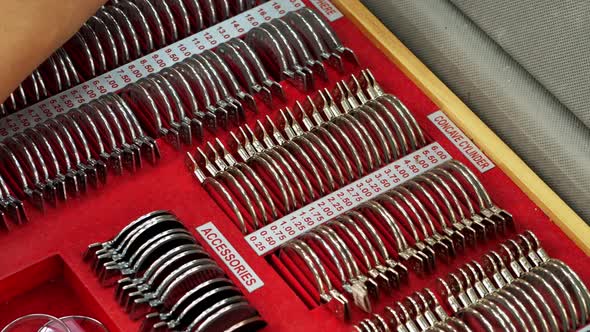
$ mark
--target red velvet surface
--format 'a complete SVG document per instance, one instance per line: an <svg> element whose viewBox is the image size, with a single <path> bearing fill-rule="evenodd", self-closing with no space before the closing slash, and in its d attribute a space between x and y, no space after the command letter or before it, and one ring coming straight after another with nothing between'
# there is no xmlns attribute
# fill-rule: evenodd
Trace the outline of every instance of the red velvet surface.
<svg viewBox="0 0 590 332"><path fill-rule="evenodd" d="M191 229L211 220L240 252L266 285L247 296L269 324L265 331L348 331L350 326L339 321L325 309L320 307L310 310L290 285L297 285L291 276L282 277L267 260L256 255L230 220L184 168L182 151L176 151L161 141L162 160L154 167L148 165L135 174L118 177L111 174L107 185L99 190L93 190L41 215L28 206L31 222L0 235L0 291L0 327L21 315L37 311L56 315L85 314L101 319L112 331L135 331L140 323L131 321L114 300L112 288L102 288L81 257L88 244L109 239L130 221L147 212L158 209L172 209ZM586 283L590 282L590 259L537 207L525 195L500 169L496 168L484 174L477 173L490 193L495 203L513 214L518 230L532 229L550 255L566 262L578 273ZM425 117L438 109L397 67L387 60L353 24L345 19L341 19L333 24L344 43L355 51L364 67L369 67L385 90L398 96L409 108L431 137L439 142L456 158L471 166L463 157ZM409 285L389 296L382 297L381 304L388 304L424 287L433 287L435 279L495 246L499 240L495 240L475 250L470 250L447 265L439 261L436 273L429 278L421 279L412 274ZM63 260L63 267L46 263L46 269L26 270L35 263L41 262L56 254ZM303 95L291 87L287 87L290 106ZM250 124L271 111L264 109L257 115L250 114ZM330 70L331 82L326 85L332 87L340 75ZM364 316L355 311L355 320ZM219 133L225 139L226 133Z"/></svg>
<svg viewBox="0 0 590 332"><path fill-rule="evenodd" d="M15 297L0 305L0 312L8 317L13 316L19 316L23 314L42 313L46 313L50 312L54 317L62 317L76 313L83 315L92 315L92 309L82 304L76 293L65 278L59 277L47 281L41 285Z"/></svg>

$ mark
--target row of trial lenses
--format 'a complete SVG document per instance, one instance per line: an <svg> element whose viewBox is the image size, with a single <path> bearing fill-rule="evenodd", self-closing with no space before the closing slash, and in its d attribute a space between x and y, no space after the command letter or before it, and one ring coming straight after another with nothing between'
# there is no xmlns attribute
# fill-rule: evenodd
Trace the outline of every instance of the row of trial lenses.
<svg viewBox="0 0 590 332"><path fill-rule="evenodd" d="M57 93L80 83L80 76L77 71L69 54L60 48L37 68L26 78L18 86L0 105L0 117L13 113Z"/></svg>
<svg viewBox="0 0 590 332"><path fill-rule="evenodd" d="M181 143L190 144L192 137L202 138L205 129L214 132L219 127L226 128L231 124L242 123L245 117L244 108L257 112L258 108L255 97L260 97L270 108L277 98L284 101L286 97L282 87L278 82L291 78L305 89L311 88L318 69L323 67L322 57L313 58L307 48L326 48L324 40L335 40L328 59L339 57L343 54L351 54L349 58L356 59L351 51L344 47L326 22L312 10L306 8L287 14L284 18L271 20L250 31L244 40L235 38L217 47L214 51L208 50L188 58L181 62L130 85L121 91L122 95L137 113L141 113L150 134L155 137L164 136L177 148ZM303 35L295 31L294 16L306 21L312 35L317 37L310 41L304 41ZM291 52L299 50L310 65L303 71L298 64L301 56ZM283 64L296 64L278 69L272 65L273 60ZM275 37L282 33L297 36L297 38ZM260 30L269 33L269 37L260 37ZM297 80L295 72L306 73ZM274 58L271 62L262 61L270 56ZM273 54L271 55L267 46L272 46ZM269 42L272 37L278 39ZM291 74L285 76L285 71Z"/></svg>
<svg viewBox="0 0 590 332"><path fill-rule="evenodd" d="M549 257L540 245L535 235L529 230L504 243L499 251L490 251L481 263L473 261L443 279L439 279L440 293L451 313L450 315L439 305L434 294L428 289L422 290L422 296L412 295L413 301L398 303L393 307L387 306L383 312L361 321L353 329L358 332L387 332L391 331L412 332L428 332L514 331L570 331L586 325L589 319L590 295L587 288L576 273L563 262Z"/></svg>
<svg viewBox="0 0 590 332"><path fill-rule="evenodd" d="M372 317L361 320L353 329L356 332L388 332L392 331L409 332L421 332L438 323L447 320L449 316L440 304L434 293L430 289L426 288L422 290L415 292L401 301L397 301L395 304L386 306L380 314L374 313Z"/></svg>
<svg viewBox="0 0 590 332"><path fill-rule="evenodd" d="M249 9L263 1L193 0L125 0L121 1L111 1L88 20L72 38L52 55L29 76L17 88L0 107L0 116L12 113L125 64Z"/></svg>
<svg viewBox="0 0 590 332"><path fill-rule="evenodd" d="M192 56L172 66L129 85L120 91L120 95L125 99L141 120L150 135L154 137L165 136L177 149L182 143L190 145L193 138L201 139L205 130L215 132L219 127L226 128L231 124L242 123L245 118L244 108L256 112L258 108L255 96L260 98L271 107L277 98L284 101L286 97L282 87L263 63L261 55L265 50L239 38L235 38L217 47L215 51L207 50L200 54ZM286 19L294 15L317 17L315 13L307 8L286 15ZM268 26L282 25L291 27L279 18L260 26L261 30ZM317 33L325 24L315 28ZM313 75L306 80L311 82Z"/></svg>
<svg viewBox="0 0 590 332"><path fill-rule="evenodd" d="M572 331L588 324L590 308L590 294L587 287L573 270L560 260L550 258L540 244L534 233L527 231L514 239L503 243L498 251L491 251L485 255L482 263L483 267L477 262L470 263L456 272L438 280L441 297L446 299L453 316L441 323L436 324L427 331L494 331L498 330L509 331Z"/></svg>
<svg viewBox="0 0 590 332"><path fill-rule="evenodd" d="M397 97L384 93L368 70L363 70L359 77L351 76L350 82L338 82L335 94L340 98L336 99L326 90L321 90L315 102L309 96L305 105L297 103L295 114L288 108L281 112L282 117L278 126L268 117L266 126L259 120L254 131L247 125L240 128L238 135L231 131L235 153L229 153L219 139L207 145L207 153L198 147L196 157L188 155L189 168L206 189L214 196L220 195L224 204L230 205L230 215L242 232L247 234L397 159L426 145L427 139L410 112Z"/></svg>
<svg viewBox="0 0 590 332"><path fill-rule="evenodd" d="M154 211L138 218L123 229L111 240L90 245L85 255L85 260L89 262L103 285L116 285L116 299L133 320L143 318L140 331L201 331L205 332L242 330L255 331L263 327L265 323L257 312L248 302L242 293L227 276L224 271L208 254L174 214L168 211Z"/></svg>
<svg viewBox="0 0 590 332"><path fill-rule="evenodd" d="M8 138L0 143L1 165L0 174L2 178L3 188L7 186L16 198L29 200L39 210L44 211L46 205L56 206L58 201L66 201L69 197L85 193L89 187L98 187L106 183L109 168L119 175L125 169L132 172L142 167L142 158L154 164L160 157L158 145L155 140L145 134L137 119L123 100L117 94L109 94L104 97L64 114L55 117Z"/></svg>
<svg viewBox="0 0 590 332"><path fill-rule="evenodd" d="M346 72L346 62L356 66L360 63L351 48L345 47L335 32L324 18L314 10L307 8L303 8L297 11L288 13L283 17L275 19L252 29L247 33L245 40L259 55L263 60L269 71L276 81L289 81L301 90L312 91L316 77L328 80L324 61L342 73Z"/></svg>
<svg viewBox="0 0 590 332"><path fill-rule="evenodd" d="M341 290L350 295L356 306L367 312L371 312L373 303L378 300L381 290L389 293L407 280L407 266L420 275L433 272L437 257L447 261L456 256L456 251L465 249L467 236L484 239L506 231L512 223L505 211L490 218L482 216L482 211L494 206L481 183L467 167L456 161L452 160L444 163L434 169L416 177L301 235L297 239L286 244L279 254L282 258L284 254L292 262L293 256L304 261L313 276L320 302L329 302L324 299L328 296L346 298L339 294ZM481 234L470 226L480 223L487 233ZM346 300L338 314L349 312ZM302 255L305 251L311 260ZM402 262L396 261L395 257L401 258Z"/></svg>
<svg viewBox="0 0 590 332"><path fill-rule="evenodd" d="M139 117L149 133L155 137L165 136L173 146L178 147L183 143L190 145L193 138L202 139L205 130L215 133L218 128L227 128L231 125L242 123L246 118L245 110L256 112L258 108L254 96L260 96L271 106L274 96L284 100L285 96L280 84L272 80L254 51L242 39L233 39L218 47L215 52L208 50L198 55L194 55L172 66L129 85L119 93Z"/></svg>

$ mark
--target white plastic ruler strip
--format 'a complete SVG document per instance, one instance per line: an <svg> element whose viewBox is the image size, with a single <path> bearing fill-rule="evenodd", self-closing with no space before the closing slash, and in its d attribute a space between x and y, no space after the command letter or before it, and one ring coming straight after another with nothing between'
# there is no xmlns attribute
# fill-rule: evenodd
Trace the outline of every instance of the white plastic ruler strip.
<svg viewBox="0 0 590 332"><path fill-rule="evenodd" d="M304 7L306 5L300 0L276 0L267 2L168 46L111 71L18 112L0 119L0 140L33 126L68 110L79 106L108 93L117 91L125 86L193 55L215 47L224 42L244 34L254 27L276 18L282 17L287 13Z"/></svg>
<svg viewBox="0 0 590 332"><path fill-rule="evenodd" d="M433 143L404 157L308 205L246 236L245 239L260 257L281 246L290 240L317 226L322 224L395 187L451 159L447 151L438 143Z"/></svg>
<svg viewBox="0 0 590 332"><path fill-rule="evenodd" d="M227 239L211 221L205 224L196 228L197 231L222 260L225 264L235 276L250 293L264 285L264 283L260 277L255 273L251 267Z"/></svg>

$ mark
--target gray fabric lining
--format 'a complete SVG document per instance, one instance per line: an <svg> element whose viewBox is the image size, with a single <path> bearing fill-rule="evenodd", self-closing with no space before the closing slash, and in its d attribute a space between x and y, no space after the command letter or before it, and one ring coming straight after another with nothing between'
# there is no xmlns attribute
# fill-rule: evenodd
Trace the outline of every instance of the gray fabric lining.
<svg viewBox="0 0 590 332"><path fill-rule="evenodd" d="M577 0L527 0L523 1L503 0L451 0L456 6L551 93L583 122L590 129L590 2Z"/></svg>
<svg viewBox="0 0 590 332"><path fill-rule="evenodd" d="M590 217L590 129L581 121L586 113L582 112L580 118L573 114L550 92L479 27L447 0L363 0L365 4L440 78L488 125L525 160L530 167L588 222ZM468 12L477 10L465 5L466 1L456 0Z"/></svg>

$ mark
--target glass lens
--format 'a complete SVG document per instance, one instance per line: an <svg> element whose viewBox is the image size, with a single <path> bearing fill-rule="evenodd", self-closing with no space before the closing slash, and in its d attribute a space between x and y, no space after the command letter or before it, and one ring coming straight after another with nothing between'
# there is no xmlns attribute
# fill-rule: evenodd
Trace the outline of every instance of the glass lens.
<svg viewBox="0 0 590 332"><path fill-rule="evenodd" d="M21 317L15 320L3 328L1 332L71 332L66 325L57 318L49 315L41 314L33 314Z"/></svg>
<svg viewBox="0 0 590 332"><path fill-rule="evenodd" d="M82 316L66 316L59 319L66 325L70 332L108 332L108 330L102 323L95 319L90 317Z"/></svg>

